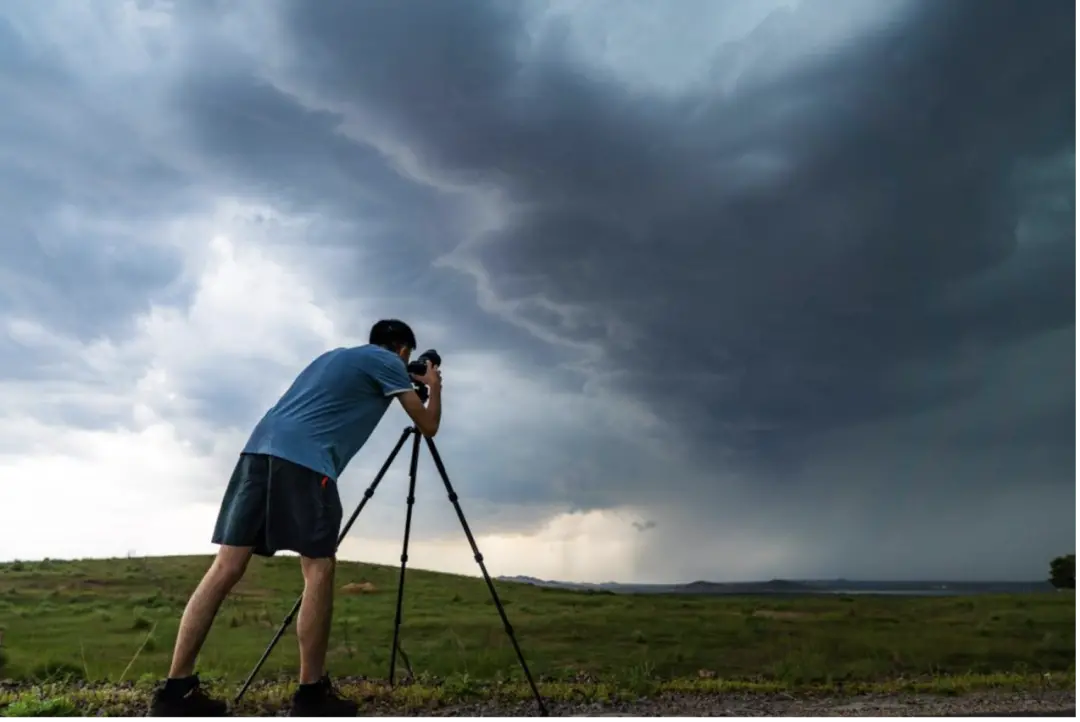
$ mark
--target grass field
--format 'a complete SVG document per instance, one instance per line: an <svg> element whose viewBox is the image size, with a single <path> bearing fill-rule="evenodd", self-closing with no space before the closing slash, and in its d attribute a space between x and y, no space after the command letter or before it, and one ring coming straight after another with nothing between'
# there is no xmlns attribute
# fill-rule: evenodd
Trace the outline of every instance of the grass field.
<svg viewBox="0 0 1080 722"><path fill-rule="evenodd" d="M953 598L624 596L554 590L502 582L497 586L533 674L544 682L546 693L584 683L645 692L666 687L820 688L862 688L914 685L947 691L982 685L1043 683L1047 675L1075 684L1075 598L1071 593ZM0 564L0 679L45 682L67 680L148 681L165 673L182 606L210 560L206 557L173 557ZM419 679L444 690L439 694L465 694L490 684L516 690L523 677L483 580L412 570L407 575L401 643ZM200 674L230 684L242 679L256 661L301 588L296 559L253 560L247 576L223 608L200 660ZM368 582L374 590L337 596L329 665L333 675L385 680L388 670L398 569L342 562L337 587ZM262 678L280 678L294 674L297 662L295 637L290 628L263 669ZM0 705L16 701L15 692L0 692Z"/></svg>

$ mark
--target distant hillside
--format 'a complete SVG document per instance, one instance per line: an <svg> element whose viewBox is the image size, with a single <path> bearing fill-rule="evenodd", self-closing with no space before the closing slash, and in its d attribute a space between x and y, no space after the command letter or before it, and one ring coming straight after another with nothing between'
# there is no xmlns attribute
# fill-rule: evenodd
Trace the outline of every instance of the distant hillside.
<svg viewBox="0 0 1080 722"><path fill-rule="evenodd" d="M931 581L882 581L820 580L793 581L780 579L760 582L721 582L697 581L686 584L622 584L613 582L599 583L580 583L545 580L527 576L498 577L501 581L572 590L589 590L623 594L693 594L716 595L805 594L844 594L863 595L867 594L937 596L1012 593L1044 593L1056 591L1048 582L965 582Z"/></svg>

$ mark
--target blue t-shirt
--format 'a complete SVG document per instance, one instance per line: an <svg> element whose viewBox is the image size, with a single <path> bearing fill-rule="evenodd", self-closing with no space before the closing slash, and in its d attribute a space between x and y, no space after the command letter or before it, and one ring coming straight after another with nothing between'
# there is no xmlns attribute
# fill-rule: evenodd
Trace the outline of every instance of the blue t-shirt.
<svg viewBox="0 0 1080 722"><path fill-rule="evenodd" d="M321 355L302 371L292 385L256 426L242 452L273 455L314 470L336 480L379 423L394 396L413 388L403 359L388 350L372 344L358 347L334 349Z"/></svg>

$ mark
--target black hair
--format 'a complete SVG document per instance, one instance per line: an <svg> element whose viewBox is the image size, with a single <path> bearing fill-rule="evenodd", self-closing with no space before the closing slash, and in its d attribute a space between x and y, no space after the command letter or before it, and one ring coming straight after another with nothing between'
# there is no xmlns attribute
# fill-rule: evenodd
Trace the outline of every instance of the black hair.
<svg viewBox="0 0 1080 722"><path fill-rule="evenodd" d="M402 347L406 347L411 350L415 350L417 345L414 333L409 326L399 319L379 320L372 328L369 337L369 343L393 350Z"/></svg>

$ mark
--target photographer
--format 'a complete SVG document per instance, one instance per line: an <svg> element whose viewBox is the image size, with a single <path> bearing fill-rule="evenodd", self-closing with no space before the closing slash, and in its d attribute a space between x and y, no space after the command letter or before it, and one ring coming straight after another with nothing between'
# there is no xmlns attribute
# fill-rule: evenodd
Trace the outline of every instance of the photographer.
<svg viewBox="0 0 1080 722"><path fill-rule="evenodd" d="M256 426L242 452L225 492L211 541L220 547L215 559L191 597L181 619L168 679L156 692L150 708L150 716L225 716L228 704L205 695L194 672L196 659L223 600L243 575L252 554L269 557L284 549L298 553L305 585L296 628L300 654L299 688L292 701L293 716L355 716L359 705L336 695L325 669L334 587L335 551L343 513L336 480L379 423L395 396L423 435L433 437L438 431L441 415L441 374L428 358L423 374L409 374L408 363L417 343L412 330L400 320L382 320L372 327L368 345L330 350L312 361ZM418 382L428 398L426 407L412 382Z"/></svg>

